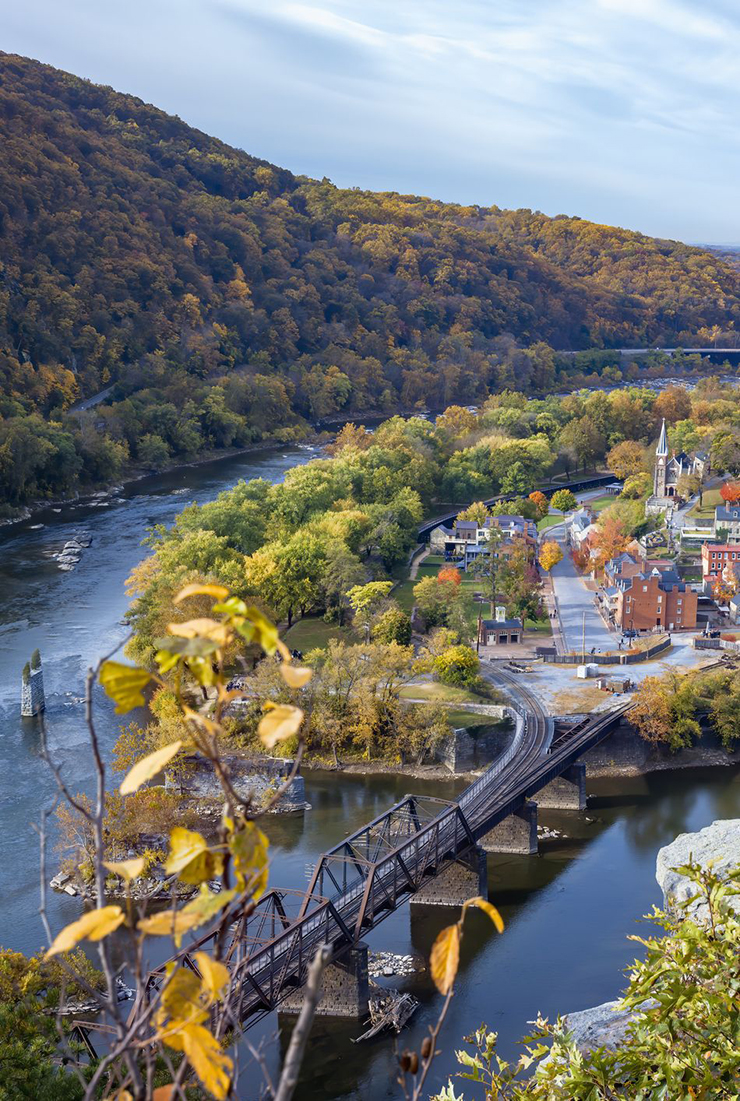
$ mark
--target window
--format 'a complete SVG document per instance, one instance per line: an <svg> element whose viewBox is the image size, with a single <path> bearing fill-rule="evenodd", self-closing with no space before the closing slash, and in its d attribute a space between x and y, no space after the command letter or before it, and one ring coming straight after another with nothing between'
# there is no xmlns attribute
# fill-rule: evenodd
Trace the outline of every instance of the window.
<svg viewBox="0 0 740 1101"><path fill-rule="evenodd" d="M647 593L648 592L648 588L645 584L642 588L643 593Z"/></svg>

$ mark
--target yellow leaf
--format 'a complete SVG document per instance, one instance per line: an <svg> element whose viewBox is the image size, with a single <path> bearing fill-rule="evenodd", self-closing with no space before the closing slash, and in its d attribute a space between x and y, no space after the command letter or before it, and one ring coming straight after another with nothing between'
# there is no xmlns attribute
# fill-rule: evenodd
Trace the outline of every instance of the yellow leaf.
<svg viewBox="0 0 740 1101"><path fill-rule="evenodd" d="M171 1101L174 1096L174 1084L173 1083L158 1087L153 1091L152 1097L152 1101Z"/></svg>
<svg viewBox="0 0 740 1101"><path fill-rule="evenodd" d="M120 794L125 795L130 794L138 790L141 785L154 776L175 756L182 746L182 740L178 740L148 755L134 765L127 774L120 786Z"/></svg>
<svg viewBox="0 0 740 1101"><path fill-rule="evenodd" d="M209 1004L220 999L224 990L230 982L230 976L227 968L204 952L198 952L194 954L195 962L202 979L202 989L208 999Z"/></svg>
<svg viewBox="0 0 740 1101"><path fill-rule="evenodd" d="M443 929L437 937L432 948L430 959L431 975L437 989L444 995L448 994L454 982L459 964L459 944L460 940L459 927L454 924Z"/></svg>
<svg viewBox="0 0 740 1101"><path fill-rule="evenodd" d="M161 1004L158 1010L158 1022L161 1028L162 1021L168 1019L167 1030L189 1023L200 1023L208 1017L207 1009L200 997L202 985L200 979L192 970L180 967L171 975L163 991Z"/></svg>
<svg viewBox="0 0 740 1101"><path fill-rule="evenodd" d="M210 618L197 618L182 623L172 622L167 625L167 630L170 634L187 639L194 638L206 638L223 647L228 643L231 633L228 626Z"/></svg>
<svg viewBox="0 0 740 1101"><path fill-rule="evenodd" d="M248 880L251 884L253 897L257 898L262 894L267 883L268 869L268 839L253 822L247 822L241 830L229 838L229 847L232 854L235 872L240 888L244 889Z"/></svg>
<svg viewBox="0 0 740 1101"><path fill-rule="evenodd" d="M111 905L90 911L78 920L65 927L57 936L46 954L45 958L70 950L83 940L98 941L117 929L125 920L125 916L119 906Z"/></svg>
<svg viewBox="0 0 740 1101"><path fill-rule="evenodd" d="M276 744L289 738L299 731L304 715L301 709L288 705L276 705L263 716L258 726L258 733L263 743L267 749L272 749Z"/></svg>
<svg viewBox="0 0 740 1101"><path fill-rule="evenodd" d="M99 680L107 694L116 704L115 712L121 715L135 707L144 706L145 702L142 692L152 677L146 670L109 660L103 663L100 669Z"/></svg>
<svg viewBox="0 0 740 1101"><path fill-rule="evenodd" d="M234 889L218 892L212 892L205 884L201 884L199 892L183 909L181 913L187 916L188 920L192 919L195 923L190 927L194 928L208 920L231 902L237 893Z"/></svg>
<svg viewBox="0 0 740 1101"><path fill-rule="evenodd" d="M224 1101L228 1094L231 1082L230 1076L233 1065L231 1058L225 1054L216 1038L202 1025L188 1025L182 1031L183 1049L190 1063L202 1084L218 1101Z"/></svg>
<svg viewBox="0 0 740 1101"><path fill-rule="evenodd" d="M196 927L200 922L198 915L181 910L167 910L149 916L140 920L137 926L139 931L149 935L173 936L178 947L181 942L184 933Z"/></svg>
<svg viewBox="0 0 740 1101"><path fill-rule="evenodd" d="M280 670L284 680L292 688L301 688L311 679L312 673L312 669L305 667L296 667L291 665L284 661L280 666Z"/></svg>
<svg viewBox="0 0 740 1101"><path fill-rule="evenodd" d="M173 603L178 604L190 596L202 595L212 596L216 601L223 601L229 596L229 589L223 586L215 584L201 584L193 583L185 586L174 598Z"/></svg>
<svg viewBox="0 0 740 1101"><path fill-rule="evenodd" d="M143 856L120 862L103 862L105 868L121 878L128 882L142 875L146 862Z"/></svg>
<svg viewBox="0 0 740 1101"><path fill-rule="evenodd" d="M198 884L221 873L223 865L221 854L210 851L207 843L200 833L176 826L170 833L170 850L165 866L165 871L169 874L176 874L183 883Z"/></svg>
<svg viewBox="0 0 740 1101"><path fill-rule="evenodd" d="M494 924L499 933L503 933L504 929L504 922L498 910L487 900L481 897L476 897L466 901L463 908L465 909L469 906L474 906L480 909L487 914Z"/></svg>

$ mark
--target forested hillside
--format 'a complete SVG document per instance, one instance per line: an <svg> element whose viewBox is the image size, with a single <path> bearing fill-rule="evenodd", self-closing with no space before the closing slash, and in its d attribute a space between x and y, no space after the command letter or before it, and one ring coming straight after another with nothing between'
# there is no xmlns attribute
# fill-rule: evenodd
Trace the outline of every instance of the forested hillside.
<svg viewBox="0 0 740 1101"><path fill-rule="evenodd" d="M423 198L337 189L330 182L305 180L217 141L142 102L23 58L0 54L0 380L0 498L13 503L117 477L130 464L153 467L209 449L243 445L278 431L286 438L308 420L425 404L479 401L490 388L550 389L560 368L549 348L615 347L623 344L700 343L740 322L740 273L709 252L575 219L444 204ZM95 410L66 414L70 405L105 388L111 392Z"/></svg>

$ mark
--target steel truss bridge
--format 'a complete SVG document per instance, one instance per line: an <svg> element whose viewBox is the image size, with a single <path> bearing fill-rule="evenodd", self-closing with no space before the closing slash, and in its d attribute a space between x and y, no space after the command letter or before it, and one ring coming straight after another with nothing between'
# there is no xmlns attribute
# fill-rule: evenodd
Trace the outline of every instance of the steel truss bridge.
<svg viewBox="0 0 740 1101"><path fill-rule="evenodd" d="M552 721L532 694L513 677L497 670L493 678L507 685L524 717L524 731L514 756L494 763L452 802L409 795L319 857L306 893L271 889L232 926L223 958L232 975L231 989L238 994L230 1012L247 1028L279 1007L282 1000L304 984L310 962L320 945L330 945L334 959L340 958L429 881L471 854L480 839L613 731L632 704L626 704L584 721L553 737ZM157 988L164 979L166 964L149 974L149 991ZM193 943L190 952L209 946L210 936ZM190 953L182 963L198 971Z"/></svg>
<svg viewBox="0 0 740 1101"><path fill-rule="evenodd" d="M553 735L553 724L536 698L514 677L497 668L490 676L509 691L523 717L524 726L514 752L503 754L453 801L409 795L319 857L306 892L273 888L245 910L231 926L221 958L231 972L229 1018L240 1021L244 1030L278 1008L281 1002L304 984L310 964L319 946L330 945L334 961L341 958L368 933L431 880L471 855L480 839L607 736L632 706L629 702ZM192 943L181 964L198 972L193 952L214 945L211 933ZM147 999L163 983L166 973L166 962L149 973L146 986ZM107 1031L92 1022L75 1021L77 1030L93 1055L90 1031ZM140 1006L132 1007L130 1022Z"/></svg>

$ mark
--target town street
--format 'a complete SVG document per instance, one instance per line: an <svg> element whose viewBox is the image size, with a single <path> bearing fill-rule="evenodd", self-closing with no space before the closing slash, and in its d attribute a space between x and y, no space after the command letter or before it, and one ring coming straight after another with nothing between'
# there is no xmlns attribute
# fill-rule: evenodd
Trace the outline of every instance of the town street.
<svg viewBox="0 0 740 1101"><path fill-rule="evenodd" d="M594 593L587 590L576 570L567 548L563 546L564 558L551 570L551 575L564 636L565 648L576 651L581 649L583 636L583 617L585 612L585 643L587 656L592 647L604 651L616 648L616 640L606 628L594 604Z"/></svg>

